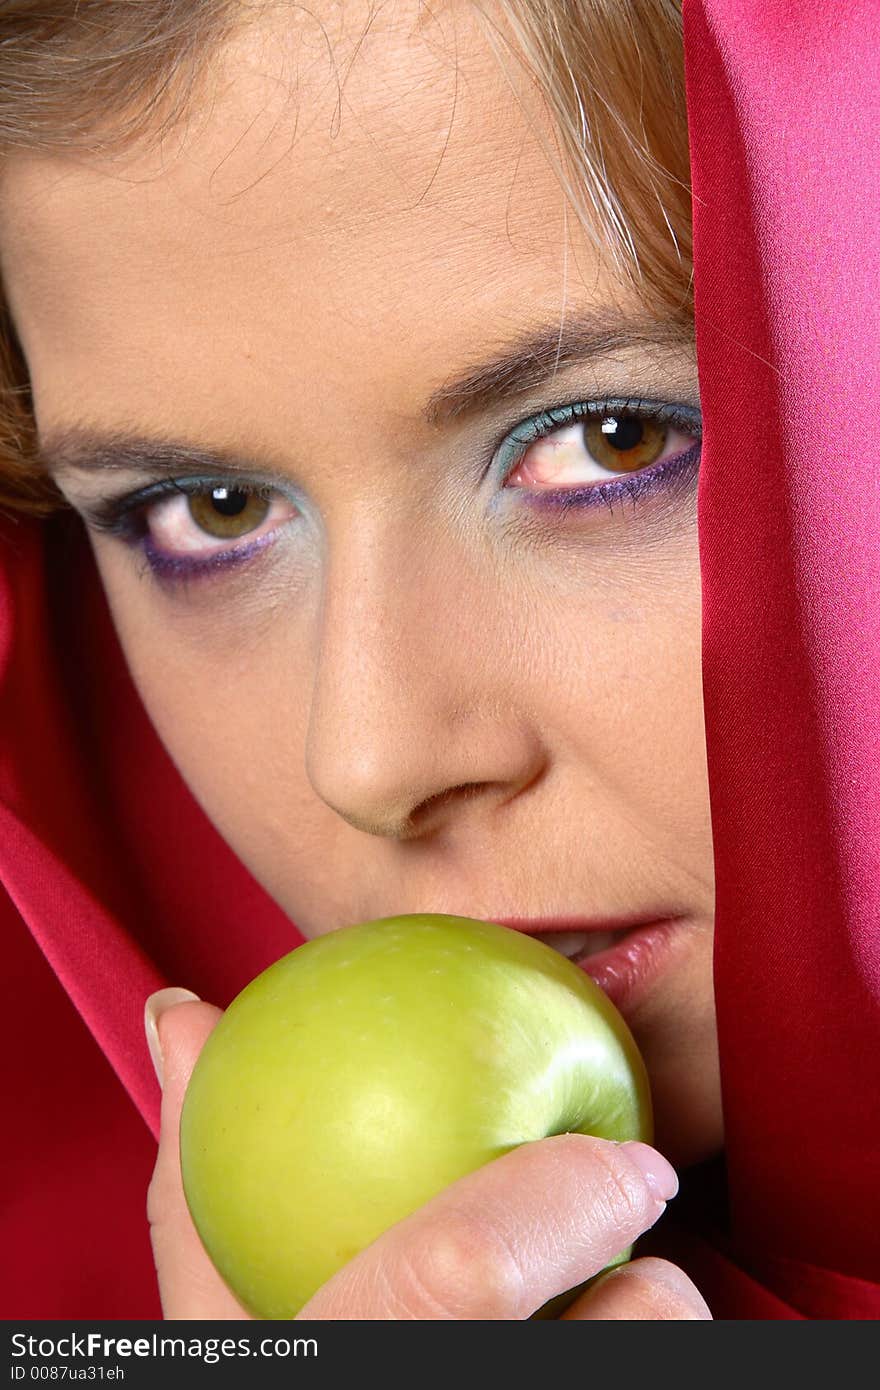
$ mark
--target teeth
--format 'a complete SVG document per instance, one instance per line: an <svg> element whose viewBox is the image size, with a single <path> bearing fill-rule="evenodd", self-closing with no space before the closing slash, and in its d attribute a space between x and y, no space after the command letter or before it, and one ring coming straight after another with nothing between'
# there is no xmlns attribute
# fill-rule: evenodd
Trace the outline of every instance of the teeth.
<svg viewBox="0 0 880 1390"><path fill-rule="evenodd" d="M588 939L588 932L562 932L560 933L549 933L541 935L540 939L555 950L569 958L573 957L583 949Z"/></svg>
<svg viewBox="0 0 880 1390"><path fill-rule="evenodd" d="M570 959L585 958L607 949L615 943L621 934L620 932L561 932L542 934L537 938Z"/></svg>

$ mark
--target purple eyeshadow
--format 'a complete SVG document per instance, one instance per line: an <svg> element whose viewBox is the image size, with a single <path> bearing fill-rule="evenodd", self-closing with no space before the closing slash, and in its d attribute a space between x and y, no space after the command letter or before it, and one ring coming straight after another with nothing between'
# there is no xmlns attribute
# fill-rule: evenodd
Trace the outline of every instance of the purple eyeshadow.
<svg viewBox="0 0 880 1390"><path fill-rule="evenodd" d="M679 497L687 493L697 482L702 443L698 443L686 451L658 465L653 469L601 484L553 490L543 489L526 495L523 500L527 506L542 510L566 511L570 509L605 508L613 511L614 504L630 502L634 505L659 494L669 493ZM514 489L519 493L525 489Z"/></svg>
<svg viewBox="0 0 880 1390"><path fill-rule="evenodd" d="M145 534L142 541L142 550L151 570L160 582L172 584L199 581L219 572L227 573L231 567L237 567L247 562L277 539L277 528L247 545L215 552L208 557L196 558L168 554L156 548L149 533Z"/></svg>

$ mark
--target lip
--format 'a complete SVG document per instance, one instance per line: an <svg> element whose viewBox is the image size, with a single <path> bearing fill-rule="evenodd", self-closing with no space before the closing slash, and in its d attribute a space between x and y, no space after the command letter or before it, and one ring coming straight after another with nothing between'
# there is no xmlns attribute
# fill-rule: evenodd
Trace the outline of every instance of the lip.
<svg viewBox="0 0 880 1390"><path fill-rule="evenodd" d="M681 937L681 918L673 918L642 925L625 934L616 945L576 963L606 994L622 1013L629 1013L640 1003L669 962L676 949L675 944Z"/></svg>
<svg viewBox="0 0 880 1390"><path fill-rule="evenodd" d="M625 933L614 946L573 963L591 977L622 1013L630 1013L643 999L666 966L680 936L681 916L658 918L644 915L638 917L593 919L580 918L536 919L496 919L500 924L534 935L562 932L621 931Z"/></svg>
<svg viewBox="0 0 880 1390"><path fill-rule="evenodd" d="M629 930L660 922L679 920L668 916L658 917L654 912L615 917L591 918L576 916L531 919L495 917L488 919L530 935L558 932L608 932Z"/></svg>

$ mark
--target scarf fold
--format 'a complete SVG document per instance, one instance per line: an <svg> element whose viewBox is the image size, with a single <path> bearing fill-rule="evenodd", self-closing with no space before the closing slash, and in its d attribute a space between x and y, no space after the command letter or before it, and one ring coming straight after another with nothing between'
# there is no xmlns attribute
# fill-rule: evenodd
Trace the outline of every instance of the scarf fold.
<svg viewBox="0 0 880 1390"><path fill-rule="evenodd" d="M880 1316L880 594L880 9L874 0L831 6L808 0L683 0L685 67L692 170L696 336L704 431L698 509L703 605L703 684L716 875L715 975L733 1241L753 1272L813 1317Z"/></svg>

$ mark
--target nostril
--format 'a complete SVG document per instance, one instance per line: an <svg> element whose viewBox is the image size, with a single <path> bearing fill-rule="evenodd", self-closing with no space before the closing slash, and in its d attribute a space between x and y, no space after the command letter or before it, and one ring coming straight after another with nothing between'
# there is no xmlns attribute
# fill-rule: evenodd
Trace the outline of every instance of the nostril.
<svg viewBox="0 0 880 1390"><path fill-rule="evenodd" d="M452 787L425 799L412 811L408 819L414 827L420 825L445 805L456 800L467 800L472 799L493 784L486 782L469 782Z"/></svg>

